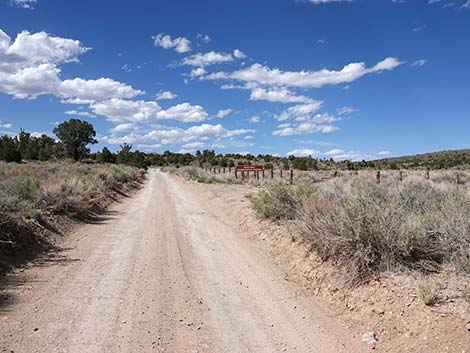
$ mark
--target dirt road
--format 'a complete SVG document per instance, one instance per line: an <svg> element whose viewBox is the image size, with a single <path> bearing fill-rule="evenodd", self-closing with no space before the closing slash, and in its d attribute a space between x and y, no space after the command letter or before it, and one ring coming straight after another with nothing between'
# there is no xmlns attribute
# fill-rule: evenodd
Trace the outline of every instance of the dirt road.
<svg viewBox="0 0 470 353"><path fill-rule="evenodd" d="M197 191L181 181L157 171L151 171L144 187L133 197L111 207L109 212L99 223L82 226L71 236L62 252L6 277L2 285L0 313L0 352L222 352L238 353L245 352L267 353L280 352L362 352L367 349L321 306L284 279L282 274L263 253L240 240L238 229L226 217L209 208Z"/></svg>

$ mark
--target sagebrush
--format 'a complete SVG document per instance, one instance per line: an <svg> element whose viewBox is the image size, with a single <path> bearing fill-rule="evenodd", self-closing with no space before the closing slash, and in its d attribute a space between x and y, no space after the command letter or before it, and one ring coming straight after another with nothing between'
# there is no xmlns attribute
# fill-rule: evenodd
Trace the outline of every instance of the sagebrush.
<svg viewBox="0 0 470 353"><path fill-rule="evenodd" d="M323 260L336 263L346 268L352 282L368 280L374 273L407 269L428 272L438 271L443 264L451 265L457 272L470 274L470 189L464 185L413 178L400 182L390 179L378 185L374 180L355 175L313 185L309 182L303 182L296 186L292 186L280 183L267 185L251 199L254 208L261 216L278 220L283 219L294 220L303 237Z"/></svg>

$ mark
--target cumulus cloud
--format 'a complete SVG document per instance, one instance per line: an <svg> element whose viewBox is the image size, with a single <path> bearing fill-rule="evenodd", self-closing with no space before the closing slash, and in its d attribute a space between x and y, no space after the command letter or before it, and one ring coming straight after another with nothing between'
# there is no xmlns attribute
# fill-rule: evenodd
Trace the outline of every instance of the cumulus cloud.
<svg viewBox="0 0 470 353"><path fill-rule="evenodd" d="M367 158L368 157L358 151L346 151L339 149L333 149L323 154L326 156L335 160L350 160L355 161Z"/></svg>
<svg viewBox="0 0 470 353"><path fill-rule="evenodd" d="M138 130L137 126L133 123L122 123L124 124L119 124L110 130L112 133L125 132L134 130Z"/></svg>
<svg viewBox="0 0 470 353"><path fill-rule="evenodd" d="M388 156L392 153L389 151L381 151L376 154L379 156Z"/></svg>
<svg viewBox="0 0 470 353"><path fill-rule="evenodd" d="M65 63L77 62L79 55L86 53L89 49L81 45L80 41L52 36L44 32L40 32L32 34L27 31L21 31L13 42L5 32L0 29L0 91L22 99L33 99L40 95L51 94L66 100L78 103L89 103L96 100L115 97L124 98L132 98L144 92L136 90L129 86L107 78L101 78L97 80L71 79L62 81L60 77L61 70L58 66Z"/></svg>
<svg viewBox="0 0 470 353"><path fill-rule="evenodd" d="M97 116L95 115L85 111L69 110L64 113L68 115L80 116L94 118Z"/></svg>
<svg viewBox="0 0 470 353"><path fill-rule="evenodd" d="M232 55L227 53L220 53L211 51L203 54L199 53L195 54L185 58L181 61L182 65L192 66L199 67L203 67L216 64L233 61L234 59Z"/></svg>
<svg viewBox="0 0 470 353"><path fill-rule="evenodd" d="M337 126L333 124L338 119L326 113L322 114L318 114L314 116L300 116L296 118L293 122L284 123L277 126L277 129L273 131L273 136L283 136L300 135L316 133L328 134L340 130Z"/></svg>
<svg viewBox="0 0 470 353"><path fill-rule="evenodd" d="M191 51L191 41L186 38L182 37L178 37L173 40L170 35L165 35L163 32L152 37L155 46L164 48L165 49L173 49L179 53L185 53Z"/></svg>
<svg viewBox="0 0 470 353"><path fill-rule="evenodd" d="M78 99L83 101L90 102L105 100L111 98L133 98L145 92L134 89L127 85L108 78L102 78L94 80L87 80L80 78L74 78L76 79L64 80L59 87L59 95L64 98L71 99Z"/></svg>
<svg viewBox="0 0 470 353"><path fill-rule="evenodd" d="M26 9L34 9L34 7L37 3L37 0L11 0L10 3L14 6L20 7Z"/></svg>
<svg viewBox="0 0 470 353"><path fill-rule="evenodd" d="M129 143L152 144L157 143L160 145L165 145L186 144L195 141L202 141L211 138L219 140L250 134L256 131L249 129L238 129L230 130L225 128L220 124L214 125L210 124L194 125L188 129L176 128L178 127L155 129L143 134L132 132L123 136L112 135L104 138L109 144L121 144L125 142Z"/></svg>
<svg viewBox="0 0 470 353"><path fill-rule="evenodd" d="M0 121L0 128L7 129L11 129L13 125L11 123L7 123Z"/></svg>
<svg viewBox="0 0 470 353"><path fill-rule="evenodd" d="M160 100L169 100L174 99L178 97L179 96L175 94L170 91L159 91L161 92L157 93L155 98L157 101Z"/></svg>
<svg viewBox="0 0 470 353"><path fill-rule="evenodd" d="M308 115L320 109L322 105L322 102L313 102L311 103L298 105L291 107L290 107L284 111L280 114L275 116L275 119L279 121L283 121Z"/></svg>
<svg viewBox="0 0 470 353"><path fill-rule="evenodd" d="M217 112L216 117L219 118L223 118L234 112L234 110L230 108L226 108L228 109L222 109Z"/></svg>
<svg viewBox="0 0 470 353"><path fill-rule="evenodd" d="M313 157L317 156L321 154L321 152L316 150L310 149L296 149L287 153L287 156L304 157L309 157L309 156Z"/></svg>
<svg viewBox="0 0 470 353"><path fill-rule="evenodd" d="M204 75L206 74L206 70L202 67L198 67L198 68L191 70L190 75L191 78L199 77Z"/></svg>
<svg viewBox="0 0 470 353"><path fill-rule="evenodd" d="M324 69L317 71L283 71L277 68L273 69L258 63L254 64L247 68L235 71L230 73L224 72L218 72L207 75L205 79L218 80L229 79L239 81L255 83L262 85L268 85L292 87L303 88L320 88L327 85L335 85L345 83L350 83L362 77L367 74L378 73L388 70L392 70L402 64L397 58L389 57L369 68L362 62L349 64L345 66L339 71Z"/></svg>
<svg viewBox="0 0 470 353"><path fill-rule="evenodd" d="M161 110L156 114L156 118L162 120L176 120L184 122L200 122L205 120L209 117L207 113L202 106L196 105L192 105L188 103L184 103L171 107L166 110Z"/></svg>
<svg viewBox="0 0 470 353"><path fill-rule="evenodd" d="M247 57L246 56L241 50L237 49L235 49L233 53L233 56L238 59L242 59Z"/></svg>
<svg viewBox="0 0 470 353"><path fill-rule="evenodd" d="M255 115L256 116L253 116L247 120L251 123L254 123L255 124L260 122L261 120L259 116Z"/></svg>
<svg viewBox="0 0 470 353"><path fill-rule="evenodd" d="M250 100L264 100L272 102L289 103L312 103L316 102L314 99L301 95L296 95L288 89L281 87L276 87L268 89L258 87L251 90ZM317 103L322 104L318 102Z"/></svg>
<svg viewBox="0 0 470 353"><path fill-rule="evenodd" d="M116 122L142 122L154 119L156 119L156 115L161 109L157 102L149 101L142 101L144 100L132 101L113 98L112 99L95 103L91 105L91 109L95 114L107 117L109 121Z"/></svg>

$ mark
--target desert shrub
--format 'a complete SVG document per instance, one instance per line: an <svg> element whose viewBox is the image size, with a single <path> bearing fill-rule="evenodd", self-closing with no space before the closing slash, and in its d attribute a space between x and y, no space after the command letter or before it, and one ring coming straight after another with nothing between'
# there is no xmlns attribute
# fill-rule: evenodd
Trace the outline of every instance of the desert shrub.
<svg viewBox="0 0 470 353"><path fill-rule="evenodd" d="M284 219L291 220L295 218L298 214L304 201L314 193L313 183L304 183L297 186L292 186L281 183L273 183L267 185L260 190L257 195L251 197L252 206L259 215L265 218L271 218L277 220Z"/></svg>
<svg viewBox="0 0 470 353"><path fill-rule="evenodd" d="M296 186L289 186L282 184L273 184L264 188L252 197L253 208L263 218L295 220L304 239L323 260L332 262L346 269L351 283L358 283L371 278L374 274L385 271L406 270L416 270L426 273L439 271L442 264L451 265L456 271L470 273L470 194L468 189L454 184L444 184L412 177L401 183L390 177L378 185L372 178L357 177L341 178L320 183L314 189L309 183L303 182Z"/></svg>
<svg viewBox="0 0 470 353"><path fill-rule="evenodd" d="M17 195L21 200L30 201L34 201L37 197L37 193L39 189L39 181L31 177L27 176L21 176L16 179L15 184L15 190Z"/></svg>
<svg viewBox="0 0 470 353"><path fill-rule="evenodd" d="M442 284L436 281L427 281L419 286L419 293L422 300L425 305L429 306L433 306L437 304L443 300L443 296L442 292L444 288L443 288Z"/></svg>

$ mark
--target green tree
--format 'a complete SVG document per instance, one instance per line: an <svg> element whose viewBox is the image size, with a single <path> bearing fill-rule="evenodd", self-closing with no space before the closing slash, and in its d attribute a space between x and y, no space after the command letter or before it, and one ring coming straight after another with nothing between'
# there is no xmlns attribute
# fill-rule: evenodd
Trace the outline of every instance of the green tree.
<svg viewBox="0 0 470 353"><path fill-rule="evenodd" d="M16 140L10 137L5 135L5 136L0 137L0 160L3 160L7 162L21 162L22 158L18 148Z"/></svg>
<svg viewBox="0 0 470 353"><path fill-rule="evenodd" d="M116 158L114 154L106 147L103 147L102 151L101 152L98 157L98 161L102 163L116 163Z"/></svg>
<svg viewBox="0 0 470 353"><path fill-rule="evenodd" d="M77 161L87 156L89 152L89 149L85 147L89 144L96 144L97 140L95 139L96 133L93 127L90 123L76 119L70 119L70 120L62 123L55 128L54 128L53 132L61 141L67 153L67 155Z"/></svg>
<svg viewBox="0 0 470 353"><path fill-rule="evenodd" d="M130 164L131 158L132 157L131 154L132 145L125 143L119 147L121 147L121 149L117 154L116 159L117 163L122 164Z"/></svg>

